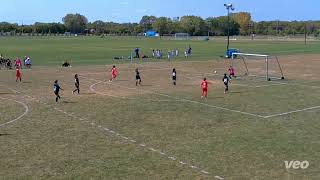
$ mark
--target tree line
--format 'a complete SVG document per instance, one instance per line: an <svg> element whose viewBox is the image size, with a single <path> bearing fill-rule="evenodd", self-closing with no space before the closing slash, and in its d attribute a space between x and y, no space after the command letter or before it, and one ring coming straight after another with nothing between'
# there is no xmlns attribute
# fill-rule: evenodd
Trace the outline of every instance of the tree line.
<svg viewBox="0 0 320 180"><path fill-rule="evenodd" d="M205 19L197 16L185 16L173 19L165 17L143 16L139 23L124 23L106 22L99 20L92 22L88 22L88 19L84 16L80 14L67 14L62 20L63 23L43 23L37 22L32 25L21 25L4 22L0 22L0 33L29 34L35 33L40 34L62 34L66 33L79 34L90 34L99 35L103 34L126 35L140 35L149 30L157 31L161 36L165 35L169 35L177 33L187 33L192 36L226 36L229 28L230 28L230 35L249 35L253 34L260 35L283 35L281 36L305 34L317 36L320 36L320 21L266 21L254 22L251 17L251 14L246 12L232 13L228 24L228 16L213 17L209 17Z"/></svg>

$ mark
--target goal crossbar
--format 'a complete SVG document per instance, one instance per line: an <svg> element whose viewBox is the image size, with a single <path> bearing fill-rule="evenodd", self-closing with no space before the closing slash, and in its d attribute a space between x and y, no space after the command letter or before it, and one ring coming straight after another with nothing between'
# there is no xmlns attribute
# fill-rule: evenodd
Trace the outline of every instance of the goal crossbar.
<svg viewBox="0 0 320 180"><path fill-rule="evenodd" d="M257 54L243 53L232 53L232 58L234 58L234 56L239 55L245 56L249 56L264 57L271 57L269 55Z"/></svg>
<svg viewBox="0 0 320 180"><path fill-rule="evenodd" d="M246 56L261 57L265 59L266 65L266 77L267 81L270 81L271 79L269 76L269 61L271 56L270 55L260 54L244 53L232 53L232 60L233 60L238 56L240 56L245 66L247 73L248 75L249 73L248 69L247 64L244 58ZM284 79L284 76L281 65L280 64L277 56L274 56L275 59L279 68L280 72L282 76L281 79Z"/></svg>

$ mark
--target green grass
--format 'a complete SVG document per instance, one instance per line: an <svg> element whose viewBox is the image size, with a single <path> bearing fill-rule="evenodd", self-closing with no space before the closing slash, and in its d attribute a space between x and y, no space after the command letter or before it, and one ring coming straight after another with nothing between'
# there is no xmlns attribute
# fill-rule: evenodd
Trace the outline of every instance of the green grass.
<svg viewBox="0 0 320 180"><path fill-rule="evenodd" d="M117 37L97 38L99 37L79 37L75 38L61 37L43 37L7 38L1 37L0 50L4 56L12 58L18 57L22 58L26 55L32 57L33 63L35 65L55 66L61 64L65 59L72 60L72 64L85 65L89 64L93 65L112 64L113 63L113 57L118 57L123 56L128 57L130 53L130 50L140 46L142 52L151 57L151 49L162 49L166 55L167 50L172 49L179 48L182 55L185 47L191 45L193 49L193 60L208 60L215 59L223 55L224 55L226 43L220 39L207 42L201 41L181 41L139 38ZM231 41L231 47L239 49L243 52L254 53L259 53L277 55L302 54L307 53L316 53L320 51L320 42L309 42L308 45L304 45L303 42L293 41L288 42L282 41L273 42L271 41L243 41Z"/></svg>
<svg viewBox="0 0 320 180"><path fill-rule="evenodd" d="M0 97L12 99L0 101L0 124L10 121L24 112L24 107L12 100L20 101L28 105L29 113L18 121L0 128L0 179L172 179L191 180L214 179L217 175L229 180L245 180L249 179L276 180L315 180L320 179L319 109L312 110L269 118L258 117L254 115L266 116L320 105L318 72L309 72L316 79L309 80L290 77L283 85L267 86L276 83L253 78L243 78L232 81L230 94L224 95L220 77L208 76L209 80L217 82L209 85L209 100L201 100L199 85L201 78L199 74L212 72L212 67L224 67L224 62L215 59L224 52L224 44L221 40L208 42L194 41L144 40L132 38L77 38L1 38L0 48L3 54L11 56L15 55L22 56L26 54L31 56L37 66L30 70L22 70L24 83L15 83L13 71L0 70ZM106 80L106 67L99 65L112 63L112 57L128 53L128 49L138 46L144 51L154 48L182 48L190 43L194 50L193 60L204 60L200 63L150 63L130 65L123 64L118 66L120 73L118 79L112 84L101 83L94 87L101 95L90 91L90 86L100 80ZM232 46L250 52L263 52L280 55L288 55L306 53L316 54L320 47L317 42L305 46L299 42L239 41L232 42ZM311 166L305 170L286 170L283 162L292 160L309 161ZM51 85L54 79L59 79L61 85L66 90L62 92L62 101L55 103ZM72 78L75 73L80 73L81 95L77 96L70 94L74 87ZM134 67L141 68L144 86L136 88L134 82ZM84 65L65 69L55 67L62 59L71 57L75 65ZM171 87L170 71L172 67L178 68L178 87ZM302 70L309 61L305 59L299 66ZM299 67L289 72L300 75ZM287 60L284 65L296 65ZM14 93L11 89L22 92L22 94ZM170 156L177 157L175 161L169 159ZM109 94L125 98L109 97ZM240 113L235 111L252 113L253 115ZM108 128L116 132L107 131L103 128ZM200 167L192 170L191 165ZM207 176L201 170L209 171ZM167 154L162 156L159 151ZM188 164L183 166L180 161ZM153 152L150 148L158 150Z"/></svg>

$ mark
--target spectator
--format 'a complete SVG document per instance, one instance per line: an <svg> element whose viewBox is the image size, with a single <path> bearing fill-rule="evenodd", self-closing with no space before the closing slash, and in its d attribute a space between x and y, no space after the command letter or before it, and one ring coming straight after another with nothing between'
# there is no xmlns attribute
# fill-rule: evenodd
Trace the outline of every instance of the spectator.
<svg viewBox="0 0 320 180"><path fill-rule="evenodd" d="M154 59L155 55L155 50L153 48L152 52L152 56Z"/></svg>
<svg viewBox="0 0 320 180"><path fill-rule="evenodd" d="M71 67L70 63L66 60L62 65L62 67Z"/></svg>
<svg viewBox="0 0 320 180"><path fill-rule="evenodd" d="M27 58L27 56L25 56L23 61L24 65L25 66L26 66Z"/></svg>
<svg viewBox="0 0 320 180"><path fill-rule="evenodd" d="M135 58L140 58L139 50L140 52L139 48L136 48L135 50L135 54L136 54Z"/></svg>
<svg viewBox="0 0 320 180"><path fill-rule="evenodd" d="M31 68L31 61L30 57L27 57L26 62L25 63L27 68Z"/></svg>

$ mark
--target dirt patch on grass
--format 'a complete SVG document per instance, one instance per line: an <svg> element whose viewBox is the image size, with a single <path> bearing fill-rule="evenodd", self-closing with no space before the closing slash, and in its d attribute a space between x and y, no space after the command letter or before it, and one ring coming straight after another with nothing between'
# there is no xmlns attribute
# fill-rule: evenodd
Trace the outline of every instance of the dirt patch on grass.
<svg viewBox="0 0 320 180"><path fill-rule="evenodd" d="M229 66L233 64L236 69L236 74L244 74L245 72L243 63L240 61L234 61L223 59L218 60L200 61L167 62L169 61L138 64L123 64L117 65L119 73L118 78L111 85L107 82L110 77L110 72L112 65L104 66L82 66L70 68L61 68L35 67L31 70L22 70L22 75L24 83L20 84L13 81L14 75L14 71L0 71L0 75L5 83L11 84L21 90L34 95L46 98L51 95L53 96L52 89L53 80L59 80L60 84L65 90L62 94L69 96L74 88L74 82L73 77L76 73L81 75L80 81L82 93L88 95L92 95L91 86L99 95L126 97L138 95L149 94L156 92L174 93L177 92L188 92L195 89L199 89L201 81L205 76L213 83L212 88L219 88L223 87L221 80L224 73L226 73ZM320 77L320 55L292 55L290 56L280 56L279 60L283 69L284 74L287 79L318 81ZM265 76L265 61L262 59L251 59L247 61L250 73ZM135 70L137 67L141 71L142 83L141 87L135 87ZM270 74L280 77L279 68L271 59ZM173 86L171 74L174 67L177 71L177 86Z"/></svg>
<svg viewBox="0 0 320 180"><path fill-rule="evenodd" d="M65 78L69 76L69 82L72 77L72 74L77 72L87 78L82 84L87 88L93 85L93 88L95 92L101 95L120 97L128 97L137 95L150 94L157 92L165 92L170 93L191 91L200 87L201 80L205 77L213 84L211 88L221 88L223 85L221 81L223 74L228 72L227 70L231 64L236 68L236 72L242 76L245 72L245 66L240 60L233 62L231 60L221 59L220 60L204 61L197 62L193 61L175 62L162 62L138 64L122 64L117 66L119 73L118 77L114 82L110 83L107 82L110 76L110 72L111 66L92 66L84 68L80 67L72 69L69 71L63 70L59 72L60 76ZM319 80L320 71L317 69L320 65L320 55L294 55L290 56L284 56L278 57L284 73L284 76L289 79L305 80ZM247 65L250 73L257 75L265 76L265 63L264 59L247 59ZM281 77L281 74L278 65L274 59L270 59L269 68L270 76ZM137 68L141 71L142 83L141 87L135 87L135 69ZM176 68L178 77L177 86L173 86L171 76L172 68Z"/></svg>

